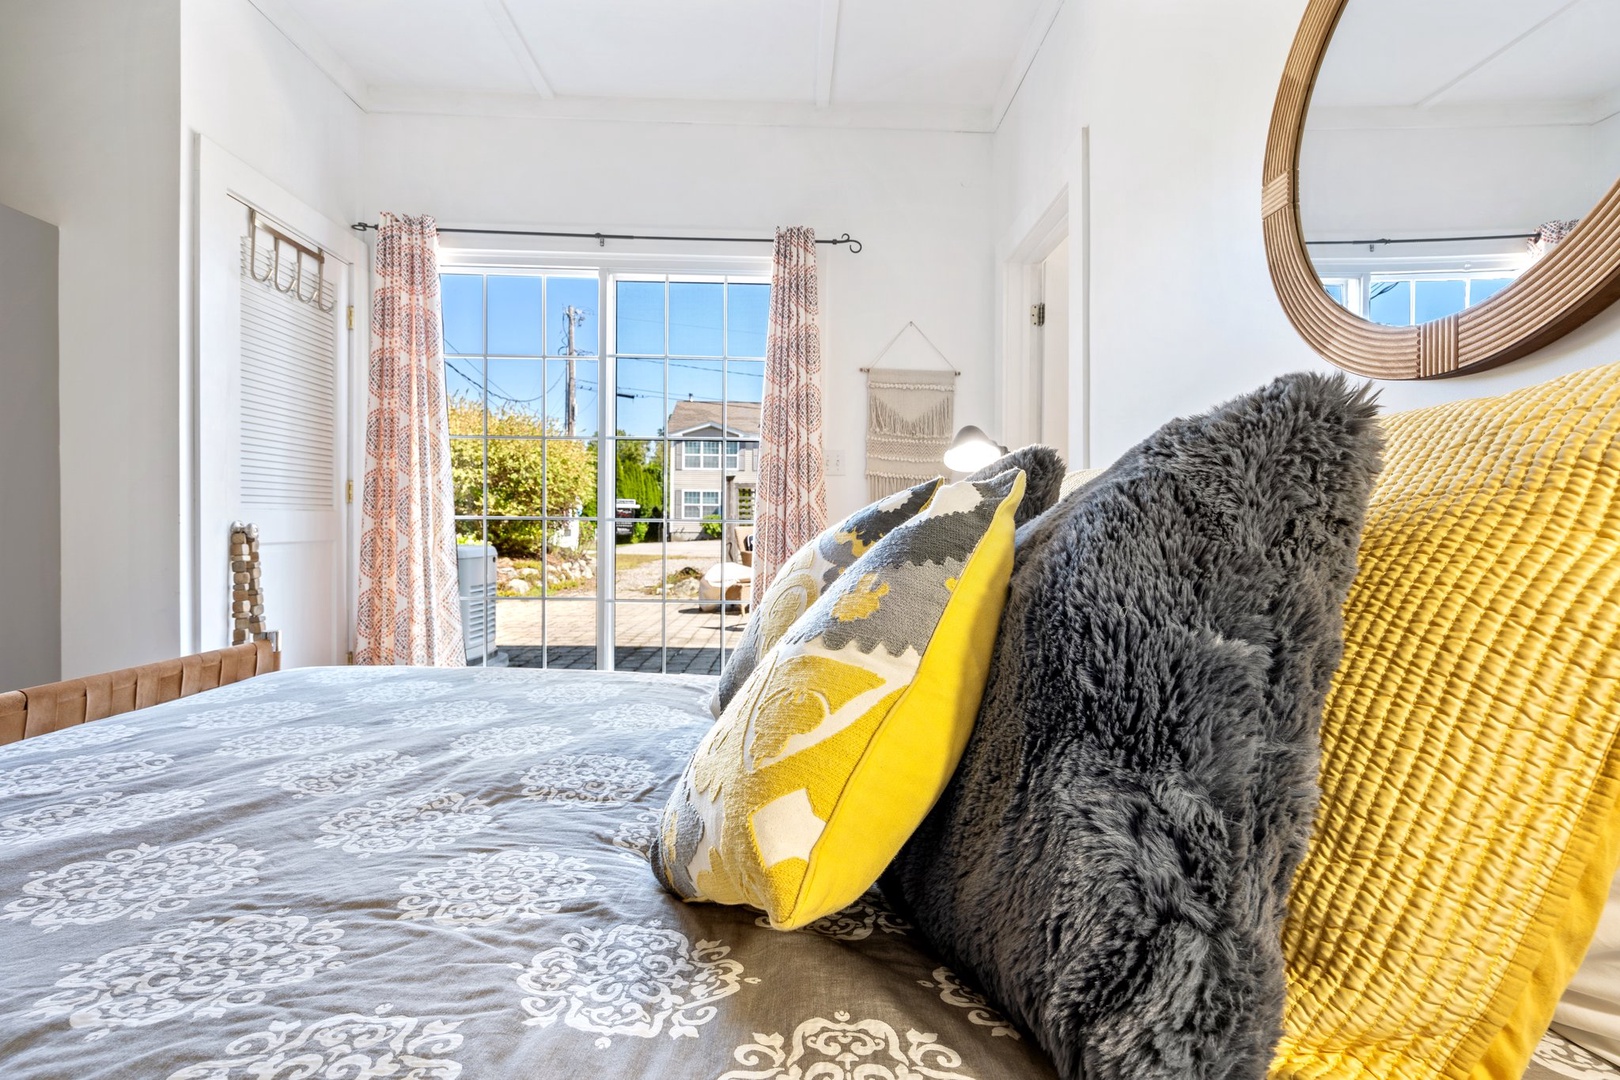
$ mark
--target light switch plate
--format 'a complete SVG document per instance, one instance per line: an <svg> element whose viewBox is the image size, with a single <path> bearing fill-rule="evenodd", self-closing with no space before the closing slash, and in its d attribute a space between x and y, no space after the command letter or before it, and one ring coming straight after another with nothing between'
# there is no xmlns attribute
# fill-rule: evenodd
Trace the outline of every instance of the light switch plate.
<svg viewBox="0 0 1620 1080"><path fill-rule="evenodd" d="M845 458L843 450L829 450L825 456L826 473L830 476L841 476L845 474Z"/></svg>

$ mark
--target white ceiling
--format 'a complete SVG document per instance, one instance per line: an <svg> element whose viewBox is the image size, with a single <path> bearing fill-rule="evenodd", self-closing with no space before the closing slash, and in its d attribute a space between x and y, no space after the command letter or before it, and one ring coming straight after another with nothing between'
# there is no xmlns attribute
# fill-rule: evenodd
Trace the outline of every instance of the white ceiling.
<svg viewBox="0 0 1620 1080"><path fill-rule="evenodd" d="M251 0L255 5L368 112L411 111L798 123L985 130L996 128L1064 0L405 0Z"/></svg>
<svg viewBox="0 0 1620 1080"><path fill-rule="evenodd" d="M1520 117L1544 116L1548 122L1596 122L1620 110L1620 0L1350 0L1330 45L1312 99L1312 108L1438 111L1512 109Z"/></svg>

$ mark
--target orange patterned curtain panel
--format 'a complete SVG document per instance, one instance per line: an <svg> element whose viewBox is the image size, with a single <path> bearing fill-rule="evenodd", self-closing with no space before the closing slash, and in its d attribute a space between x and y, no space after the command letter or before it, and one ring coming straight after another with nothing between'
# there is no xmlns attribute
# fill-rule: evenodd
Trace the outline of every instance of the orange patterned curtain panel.
<svg viewBox="0 0 1620 1080"><path fill-rule="evenodd" d="M382 214L376 245L365 447L356 664L465 666L459 602L453 495L441 346L436 227L432 216L404 217Z"/></svg>
<svg viewBox="0 0 1620 1080"><path fill-rule="evenodd" d="M824 529L827 518L822 434L821 355L816 242L813 229L803 226L778 228L775 240L771 303L761 423L760 474L756 515L756 548L753 585L756 603L789 556Z"/></svg>

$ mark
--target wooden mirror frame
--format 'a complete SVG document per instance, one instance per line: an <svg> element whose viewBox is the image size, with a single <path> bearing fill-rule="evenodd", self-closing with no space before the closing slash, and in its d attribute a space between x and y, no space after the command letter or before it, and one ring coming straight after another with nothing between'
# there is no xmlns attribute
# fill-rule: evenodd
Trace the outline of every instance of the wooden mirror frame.
<svg viewBox="0 0 1620 1080"><path fill-rule="evenodd" d="M1587 321L1620 298L1620 178L1572 233L1510 285L1482 304L1442 319L1412 327L1389 327L1369 322L1336 305L1323 288L1304 241L1299 212L1298 165L1307 111L1317 75L1347 0L1310 0L1288 58L1272 116L1264 164L1261 204L1265 246L1273 284L1289 319L1307 342L1331 363L1357 374L1385 380L1437 379L1479 372L1533 353Z"/></svg>

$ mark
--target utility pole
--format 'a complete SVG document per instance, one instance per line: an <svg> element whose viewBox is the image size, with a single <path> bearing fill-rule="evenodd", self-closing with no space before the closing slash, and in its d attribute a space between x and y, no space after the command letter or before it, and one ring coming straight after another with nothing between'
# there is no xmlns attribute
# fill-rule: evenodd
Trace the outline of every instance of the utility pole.
<svg viewBox="0 0 1620 1080"><path fill-rule="evenodd" d="M577 411L576 398L576 329L583 321L585 314L583 310L570 305L565 308L566 332L565 354L566 358L566 378L564 432L566 436L573 437L576 432Z"/></svg>

